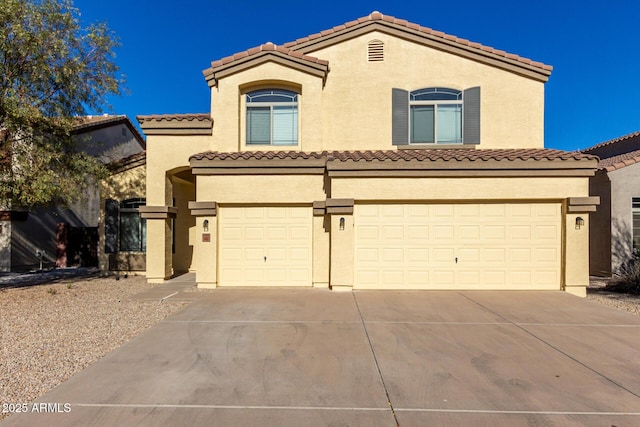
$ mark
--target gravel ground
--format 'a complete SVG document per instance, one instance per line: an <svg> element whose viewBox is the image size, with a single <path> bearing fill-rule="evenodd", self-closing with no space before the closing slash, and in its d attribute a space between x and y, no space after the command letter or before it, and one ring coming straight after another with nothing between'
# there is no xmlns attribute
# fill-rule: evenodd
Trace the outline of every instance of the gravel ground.
<svg viewBox="0 0 640 427"><path fill-rule="evenodd" d="M28 285L23 275L21 281L0 277L0 403L29 403L151 326L183 308L187 303L168 300L161 303L156 301L131 301L128 297L146 290L153 286L146 283L145 277L131 277L117 281L113 278L82 278L54 277L49 275L58 282L41 285ZM0 420L9 415L0 412Z"/></svg>

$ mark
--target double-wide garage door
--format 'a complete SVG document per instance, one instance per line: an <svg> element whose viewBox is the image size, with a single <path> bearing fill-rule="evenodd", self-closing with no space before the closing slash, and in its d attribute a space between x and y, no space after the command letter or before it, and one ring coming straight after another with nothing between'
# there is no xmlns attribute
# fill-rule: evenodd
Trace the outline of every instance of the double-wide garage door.
<svg viewBox="0 0 640 427"><path fill-rule="evenodd" d="M526 204L423 204L355 205L355 288L377 289L559 289L561 269L561 206L557 203L530 203Z"/></svg>
<svg viewBox="0 0 640 427"><path fill-rule="evenodd" d="M312 209L308 207L224 207L219 210L220 229L219 260L219 283L223 286L311 286L312 250Z"/></svg>
<svg viewBox="0 0 640 427"><path fill-rule="evenodd" d="M519 203L515 204L356 204L354 213L355 235L354 288L367 289L559 289L561 280L561 205L557 203ZM219 283L223 286L312 286L312 209L308 207L222 207L219 211Z"/></svg>

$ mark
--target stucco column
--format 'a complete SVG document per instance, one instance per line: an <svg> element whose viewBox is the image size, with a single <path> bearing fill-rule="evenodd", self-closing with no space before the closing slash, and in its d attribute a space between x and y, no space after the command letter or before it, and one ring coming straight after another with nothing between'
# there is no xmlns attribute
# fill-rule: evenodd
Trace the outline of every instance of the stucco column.
<svg viewBox="0 0 640 427"><path fill-rule="evenodd" d="M176 217L177 212L177 208L165 206L141 206L140 211L141 217L147 219L147 244L146 267L146 275L148 283L161 283L171 277L173 273L172 264L172 247L171 220Z"/></svg>
<svg viewBox="0 0 640 427"><path fill-rule="evenodd" d="M330 258L330 285L332 290L341 291L348 291L353 289L354 279L354 243L355 233L353 217L354 205L353 199L327 199L326 204L327 214L331 217Z"/></svg>
<svg viewBox="0 0 640 427"><path fill-rule="evenodd" d="M313 202L313 249L312 283L314 287L325 288L329 287L330 256L329 252L330 244L330 235L329 231L330 225L330 218L326 217L326 209L324 201Z"/></svg>
<svg viewBox="0 0 640 427"><path fill-rule="evenodd" d="M589 212L595 212L596 207L599 203L599 197L572 197L574 198L567 198L564 229L565 227L564 250L564 290L572 294L582 297L586 297L586 289L589 283Z"/></svg>
<svg viewBox="0 0 640 427"><path fill-rule="evenodd" d="M217 288L217 207L216 202L189 202L189 208L192 214L196 219L194 242L194 256L196 268L196 282L198 288Z"/></svg>

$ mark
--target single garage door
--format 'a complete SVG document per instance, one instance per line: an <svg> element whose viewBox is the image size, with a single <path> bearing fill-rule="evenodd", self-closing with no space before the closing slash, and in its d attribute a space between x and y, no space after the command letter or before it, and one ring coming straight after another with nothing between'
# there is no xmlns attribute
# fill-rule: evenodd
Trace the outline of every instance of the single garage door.
<svg viewBox="0 0 640 427"><path fill-rule="evenodd" d="M311 286L312 209L308 207L220 207L219 214L220 239L219 244L219 282L221 286Z"/></svg>
<svg viewBox="0 0 640 427"><path fill-rule="evenodd" d="M561 257L561 205L557 203L523 203L519 204L390 204L380 205L356 204L355 209L355 287L373 289L560 289Z"/></svg>

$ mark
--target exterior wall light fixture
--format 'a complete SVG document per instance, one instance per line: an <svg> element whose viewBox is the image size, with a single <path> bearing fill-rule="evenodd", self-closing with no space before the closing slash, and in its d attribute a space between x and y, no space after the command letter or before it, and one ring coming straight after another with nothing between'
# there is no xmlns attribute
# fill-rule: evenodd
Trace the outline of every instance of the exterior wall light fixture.
<svg viewBox="0 0 640 427"><path fill-rule="evenodd" d="M339 230L341 230L341 231L345 229L345 218L343 217L341 217L339 221Z"/></svg>
<svg viewBox="0 0 640 427"><path fill-rule="evenodd" d="M208 231L209 225L209 220L205 219L203 222L203 229L206 233Z"/></svg>
<svg viewBox="0 0 640 427"><path fill-rule="evenodd" d="M581 228L584 224L584 219L581 217L577 217L575 223L575 229L581 229Z"/></svg>

